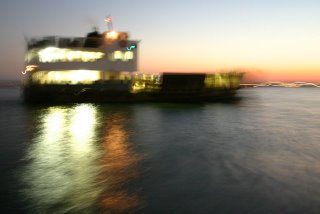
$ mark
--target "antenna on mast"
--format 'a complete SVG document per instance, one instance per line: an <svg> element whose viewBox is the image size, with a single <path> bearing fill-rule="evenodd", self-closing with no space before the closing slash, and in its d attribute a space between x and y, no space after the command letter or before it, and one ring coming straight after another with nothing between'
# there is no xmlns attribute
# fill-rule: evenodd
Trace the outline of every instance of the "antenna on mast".
<svg viewBox="0 0 320 214"><path fill-rule="evenodd" d="M107 23L108 29L108 30L113 31L113 27L112 18L110 15L108 16L103 20Z"/></svg>

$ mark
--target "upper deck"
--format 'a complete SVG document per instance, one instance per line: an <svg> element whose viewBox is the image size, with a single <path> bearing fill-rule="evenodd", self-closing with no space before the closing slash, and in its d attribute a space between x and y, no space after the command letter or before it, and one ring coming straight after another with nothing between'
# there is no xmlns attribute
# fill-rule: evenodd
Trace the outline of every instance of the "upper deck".
<svg viewBox="0 0 320 214"><path fill-rule="evenodd" d="M66 48L74 48L91 47L95 47L93 48L99 47L102 42L102 38L74 37L69 37L51 36L47 36L45 37L35 37L27 41L28 50L35 48L53 47Z"/></svg>
<svg viewBox="0 0 320 214"><path fill-rule="evenodd" d="M101 34L94 30L85 37L64 37L52 36L33 38L29 39L27 42L28 51L26 55L26 65L37 65L40 70L71 70L82 69L108 71L137 71L137 45L139 41L135 40L129 40L126 32L107 31Z"/></svg>
<svg viewBox="0 0 320 214"><path fill-rule="evenodd" d="M97 48L101 46L111 45L112 43L121 41L125 45L129 38L128 32L107 31L101 34L95 30L95 31L88 33L86 37L64 37L54 36L38 37L32 38L27 40L28 50L35 48L51 47L68 48L80 48L84 47L89 48Z"/></svg>

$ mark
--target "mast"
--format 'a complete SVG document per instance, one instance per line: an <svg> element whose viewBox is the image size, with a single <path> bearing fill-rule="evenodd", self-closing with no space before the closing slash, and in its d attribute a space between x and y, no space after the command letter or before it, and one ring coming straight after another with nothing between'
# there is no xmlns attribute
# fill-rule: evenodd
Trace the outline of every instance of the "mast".
<svg viewBox="0 0 320 214"><path fill-rule="evenodd" d="M109 31L113 31L113 27L112 18L110 15L108 16L103 20L107 23L108 29Z"/></svg>

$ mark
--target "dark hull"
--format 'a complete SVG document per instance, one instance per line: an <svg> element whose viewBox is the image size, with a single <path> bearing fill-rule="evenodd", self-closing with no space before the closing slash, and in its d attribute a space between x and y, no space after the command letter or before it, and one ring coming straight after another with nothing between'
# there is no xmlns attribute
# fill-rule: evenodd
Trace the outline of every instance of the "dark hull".
<svg viewBox="0 0 320 214"><path fill-rule="evenodd" d="M28 85L23 87L23 96L25 102L38 103L61 103L84 102L110 103L111 102L208 102L225 100L229 100L233 99L237 89L214 89L197 91L167 91L163 90L155 91L145 91L133 93L129 90L120 90L105 88L100 85Z"/></svg>

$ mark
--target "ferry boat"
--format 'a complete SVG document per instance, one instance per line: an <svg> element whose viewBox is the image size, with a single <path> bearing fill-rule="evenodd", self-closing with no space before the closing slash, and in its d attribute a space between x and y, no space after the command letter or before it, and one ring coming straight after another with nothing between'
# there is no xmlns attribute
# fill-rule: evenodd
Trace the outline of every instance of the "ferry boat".
<svg viewBox="0 0 320 214"><path fill-rule="evenodd" d="M61 37L55 36L27 39L27 51L25 59L25 70L22 72L25 76L23 84L23 97L26 102L125 102L148 101L213 101L233 97L240 84L242 73L237 72L221 73L163 73L159 74L145 73L138 72L138 58L139 40L130 40L128 32L121 32L110 29L100 34L96 29L83 37Z"/></svg>

